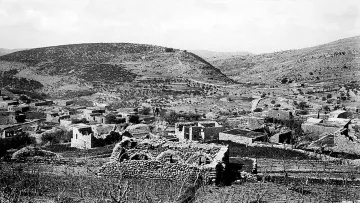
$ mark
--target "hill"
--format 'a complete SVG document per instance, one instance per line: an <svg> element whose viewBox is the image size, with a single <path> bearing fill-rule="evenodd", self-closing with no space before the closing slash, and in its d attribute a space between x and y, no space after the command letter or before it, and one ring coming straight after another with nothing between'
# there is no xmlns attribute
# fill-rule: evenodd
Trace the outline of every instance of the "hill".
<svg viewBox="0 0 360 203"><path fill-rule="evenodd" d="M221 59L223 60L233 58L249 55L253 55L252 53L248 52L240 52L242 51L236 52L220 52L204 50L190 50L190 52L194 53L201 57L210 62L213 61L215 61Z"/></svg>
<svg viewBox="0 0 360 203"><path fill-rule="evenodd" d="M22 50L23 49L8 49L0 48L0 56L8 54L14 52Z"/></svg>
<svg viewBox="0 0 360 203"><path fill-rule="evenodd" d="M116 84L133 83L139 79L154 78L165 78L169 79L180 78L212 83L231 83L233 82L217 69L195 54L175 49L151 45L124 43L92 43L90 44L76 44L30 49L16 52L0 56L0 70L2 73L2 80L8 81L0 83L1 86L5 86L10 83L18 84L20 80L24 80L22 84L16 86L23 86L24 82L31 84L31 88L40 89L50 92L60 87L72 85L71 89L91 86L95 84Z"/></svg>
<svg viewBox="0 0 360 203"><path fill-rule="evenodd" d="M359 56L360 52L360 36L356 36L313 47L295 50L291 50L257 55L243 56L226 59L222 59L211 61L212 65L218 68L230 78L241 83L252 83L275 84L293 82L304 83L302 82L315 83L323 82L344 83L352 81L359 81L360 72L360 60Z"/></svg>

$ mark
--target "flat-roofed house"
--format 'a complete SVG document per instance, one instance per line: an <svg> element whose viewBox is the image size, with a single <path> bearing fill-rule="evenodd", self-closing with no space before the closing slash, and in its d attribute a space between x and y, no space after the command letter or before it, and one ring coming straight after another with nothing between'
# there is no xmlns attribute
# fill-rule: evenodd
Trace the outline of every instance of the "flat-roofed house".
<svg viewBox="0 0 360 203"><path fill-rule="evenodd" d="M223 131L224 127L220 125L215 121L198 121L194 122L180 122L175 124L175 133L176 137L180 140L195 140L193 141L202 140L218 140L219 138L219 133Z"/></svg>
<svg viewBox="0 0 360 203"><path fill-rule="evenodd" d="M262 132L258 132L244 129L233 129L228 131L222 132L219 133L219 140L226 140L242 144L250 144L255 142L256 141L266 141L266 134Z"/></svg>

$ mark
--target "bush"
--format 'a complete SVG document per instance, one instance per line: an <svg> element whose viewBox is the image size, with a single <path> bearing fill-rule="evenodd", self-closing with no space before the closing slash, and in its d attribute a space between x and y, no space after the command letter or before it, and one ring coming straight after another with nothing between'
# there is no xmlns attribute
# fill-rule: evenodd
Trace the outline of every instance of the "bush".
<svg viewBox="0 0 360 203"><path fill-rule="evenodd" d="M58 130L59 131L44 133L41 138L41 139L43 143L50 143L51 145L56 144L62 142L70 142L72 137L72 131Z"/></svg>
<svg viewBox="0 0 360 203"><path fill-rule="evenodd" d="M6 138L4 139L0 138L0 157L1 157L5 155L7 150L10 149L18 149L31 144L35 144L35 138L31 137L29 137L29 134L24 132L22 132L10 138Z"/></svg>
<svg viewBox="0 0 360 203"><path fill-rule="evenodd" d="M272 99L271 104L275 104L276 102L277 101L273 100Z"/></svg>
<svg viewBox="0 0 360 203"><path fill-rule="evenodd" d="M253 111L256 112L262 112L262 109L261 108L257 108Z"/></svg>
<svg viewBox="0 0 360 203"><path fill-rule="evenodd" d="M124 118L120 119L118 119L115 115L111 114L109 114L105 116L105 123L108 124L120 124L125 122Z"/></svg>
<svg viewBox="0 0 360 203"><path fill-rule="evenodd" d="M171 125L174 125L177 121L178 123L179 117L179 116L176 112L172 111L168 113L167 113L163 111L161 113L162 118Z"/></svg>
<svg viewBox="0 0 360 203"><path fill-rule="evenodd" d="M303 110L308 107L309 107L307 103L303 101L301 102L297 105L299 109Z"/></svg>
<svg viewBox="0 0 360 203"><path fill-rule="evenodd" d="M333 97L332 96L329 92L329 94L327 94L327 98L329 99Z"/></svg>
<svg viewBox="0 0 360 203"><path fill-rule="evenodd" d="M275 107L280 107L281 105L280 104L276 104L276 105L273 106Z"/></svg>
<svg viewBox="0 0 360 203"><path fill-rule="evenodd" d="M132 123L136 124L140 123L139 116L135 115L131 115L129 118L129 122Z"/></svg>

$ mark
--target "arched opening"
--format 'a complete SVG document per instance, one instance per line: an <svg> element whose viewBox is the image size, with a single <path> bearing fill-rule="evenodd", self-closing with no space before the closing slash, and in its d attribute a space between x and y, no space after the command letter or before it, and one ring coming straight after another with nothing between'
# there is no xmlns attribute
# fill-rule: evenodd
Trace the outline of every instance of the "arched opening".
<svg viewBox="0 0 360 203"><path fill-rule="evenodd" d="M212 158L205 154L196 154L194 155L187 160L187 163L190 164L194 164L200 166L210 164L212 162Z"/></svg>
<svg viewBox="0 0 360 203"><path fill-rule="evenodd" d="M147 154L143 153L137 153L135 154L131 156L130 155L130 160L151 160L151 156Z"/></svg>
<svg viewBox="0 0 360 203"><path fill-rule="evenodd" d="M183 160L179 154L174 151L170 150L163 152L160 154L159 155L156 159L161 162L166 163L183 163Z"/></svg>

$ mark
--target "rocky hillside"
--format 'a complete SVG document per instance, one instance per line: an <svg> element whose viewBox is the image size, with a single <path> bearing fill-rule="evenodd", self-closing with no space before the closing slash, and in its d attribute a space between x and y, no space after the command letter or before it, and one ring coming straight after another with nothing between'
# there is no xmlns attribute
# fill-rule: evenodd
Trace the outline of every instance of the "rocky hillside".
<svg viewBox="0 0 360 203"><path fill-rule="evenodd" d="M278 52L257 55L243 56L226 59L222 59L211 61L212 64L219 69L230 78L241 83L249 82L253 83L276 84L282 83L297 82L301 83L306 82L312 83L325 82L344 83L352 81L359 81L360 71L360 36L356 36L313 47L296 50L290 50Z"/></svg>
<svg viewBox="0 0 360 203"><path fill-rule="evenodd" d="M180 77L204 82L231 83L232 81L210 64L196 55L188 52L174 49L157 46L140 44L120 43L95 43L91 44L78 44L57 46L24 50L0 56L0 69L2 80L1 86L12 84L21 79L31 84L31 88L41 88L45 89L50 86L52 90L59 87L74 84L82 86L94 83L105 83L112 84L131 83L140 78L175 78ZM23 83L16 86L23 86Z"/></svg>

